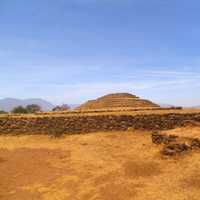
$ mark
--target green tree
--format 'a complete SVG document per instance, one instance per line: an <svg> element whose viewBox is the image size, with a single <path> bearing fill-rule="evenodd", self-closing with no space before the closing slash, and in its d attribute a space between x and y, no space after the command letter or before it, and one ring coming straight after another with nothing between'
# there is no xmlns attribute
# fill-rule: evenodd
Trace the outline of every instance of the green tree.
<svg viewBox="0 0 200 200"><path fill-rule="evenodd" d="M2 110L0 110L0 114L6 114L8 113Z"/></svg>
<svg viewBox="0 0 200 200"><path fill-rule="evenodd" d="M39 105L35 104L30 104L32 105L28 105L27 104L26 109L29 113L31 113L41 112L41 107Z"/></svg>
<svg viewBox="0 0 200 200"><path fill-rule="evenodd" d="M70 106L66 104L62 104L64 105L54 107L52 110L53 111L59 111L57 112L62 111L66 111L70 109Z"/></svg>
<svg viewBox="0 0 200 200"><path fill-rule="evenodd" d="M19 106L12 109L14 110L10 111L15 114L27 114L28 112L29 111L25 108L21 106Z"/></svg>

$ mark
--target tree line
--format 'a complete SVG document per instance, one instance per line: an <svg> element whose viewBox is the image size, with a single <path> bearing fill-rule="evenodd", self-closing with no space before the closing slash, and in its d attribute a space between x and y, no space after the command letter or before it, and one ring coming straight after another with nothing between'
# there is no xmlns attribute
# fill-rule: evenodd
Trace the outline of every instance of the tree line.
<svg viewBox="0 0 200 200"><path fill-rule="evenodd" d="M10 113L17 114L27 114L36 113L43 112L41 106L40 106L36 104L31 104L24 107L25 106L18 106L13 108ZM57 112L66 111L70 109L70 107L66 104L62 104L64 105L54 107L52 110L52 111ZM0 109L0 114L8 114L8 112L1 110Z"/></svg>

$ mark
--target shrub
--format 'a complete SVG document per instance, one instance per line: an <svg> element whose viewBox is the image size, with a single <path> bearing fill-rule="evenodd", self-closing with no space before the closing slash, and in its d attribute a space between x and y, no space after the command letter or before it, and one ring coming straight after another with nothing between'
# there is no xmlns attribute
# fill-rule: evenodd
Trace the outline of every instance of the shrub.
<svg viewBox="0 0 200 200"><path fill-rule="evenodd" d="M0 110L0 114L6 114L8 113L2 110Z"/></svg>
<svg viewBox="0 0 200 200"><path fill-rule="evenodd" d="M33 113L40 112L41 111L41 107L39 105L35 104L30 104L32 105L28 105L27 104L26 109L29 113Z"/></svg>
<svg viewBox="0 0 200 200"><path fill-rule="evenodd" d="M71 107L66 104L62 104L64 105L54 107L52 110L53 111L59 111L57 112L62 111L66 111L70 109L70 108Z"/></svg>
<svg viewBox="0 0 200 200"><path fill-rule="evenodd" d="M27 114L28 112L29 111L25 108L21 106L19 106L12 109L14 110L10 111L15 114Z"/></svg>

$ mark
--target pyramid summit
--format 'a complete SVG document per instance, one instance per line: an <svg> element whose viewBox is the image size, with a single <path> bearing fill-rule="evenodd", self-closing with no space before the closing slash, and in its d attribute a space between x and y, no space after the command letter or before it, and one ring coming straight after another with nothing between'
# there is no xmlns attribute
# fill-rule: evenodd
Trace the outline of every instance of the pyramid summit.
<svg viewBox="0 0 200 200"><path fill-rule="evenodd" d="M96 99L97 100L90 100L78 107L77 109L82 110L92 110L99 109L118 108L137 108L158 107L160 106L148 100L142 99L141 99L135 95L128 93L115 93L113 94L109 94Z"/></svg>

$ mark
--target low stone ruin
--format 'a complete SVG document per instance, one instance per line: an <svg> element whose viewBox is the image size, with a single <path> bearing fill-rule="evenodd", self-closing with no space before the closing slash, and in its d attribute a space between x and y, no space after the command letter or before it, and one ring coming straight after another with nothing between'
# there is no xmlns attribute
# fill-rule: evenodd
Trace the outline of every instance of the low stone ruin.
<svg viewBox="0 0 200 200"><path fill-rule="evenodd" d="M157 132L155 133L153 133L152 136L152 142L155 144L168 144L172 142L176 141L177 136L171 135L166 135L160 134Z"/></svg>
<svg viewBox="0 0 200 200"><path fill-rule="evenodd" d="M177 144L173 144L165 145L161 151L161 153L162 155L171 156L183 153L191 149L190 146L184 143L175 143Z"/></svg>
<svg viewBox="0 0 200 200"><path fill-rule="evenodd" d="M191 147L194 148L200 148L200 139L196 138L192 139L191 143Z"/></svg>
<svg viewBox="0 0 200 200"><path fill-rule="evenodd" d="M166 114L138 114L140 115L122 114L118 115L114 114L82 115L71 115L73 116L65 115L36 115L8 116L4 116L0 117L0 135L9 134L21 135L28 134L43 134L50 135L53 133L62 132L62 134L70 134L87 133L103 131L126 131L130 129L143 130L154 131L158 131L167 130L183 126L185 120L192 120L200 122L200 113L187 113L183 114L173 113ZM169 143L169 141L175 139L171 137L167 139L164 139L165 143ZM155 139L157 136L154 137L155 141L159 141L159 139Z"/></svg>
<svg viewBox="0 0 200 200"><path fill-rule="evenodd" d="M181 138L177 136L173 135L168 135L162 134L158 132L154 132L153 134L152 132L152 143L159 145L163 145L161 152L160 150L161 155L167 156L171 156L178 155L185 153L191 150L198 149L200 149L200 139L196 138Z"/></svg>

